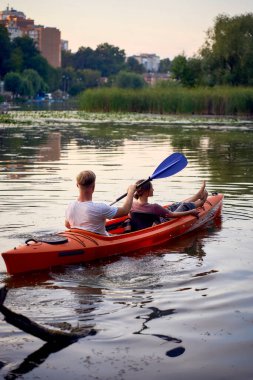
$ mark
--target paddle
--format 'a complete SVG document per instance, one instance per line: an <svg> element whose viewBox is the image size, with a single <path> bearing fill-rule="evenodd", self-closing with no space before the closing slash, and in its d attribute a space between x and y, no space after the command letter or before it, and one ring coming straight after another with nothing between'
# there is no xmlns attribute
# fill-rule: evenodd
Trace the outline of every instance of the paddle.
<svg viewBox="0 0 253 380"><path fill-rule="evenodd" d="M164 160L156 169L150 177L138 185L137 184L137 188L138 188L144 184L153 180L154 179L165 178L173 175L177 173L186 167L187 163L187 159L186 158L183 154L179 153L173 153ZM109 205L111 205L115 204L117 202L127 196L127 193L125 193L114 201L114 202Z"/></svg>

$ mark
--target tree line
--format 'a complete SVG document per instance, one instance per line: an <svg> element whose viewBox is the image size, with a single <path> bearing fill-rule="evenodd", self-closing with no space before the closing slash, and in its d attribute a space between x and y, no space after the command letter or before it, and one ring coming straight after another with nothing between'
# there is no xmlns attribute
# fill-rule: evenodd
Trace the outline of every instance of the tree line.
<svg viewBox="0 0 253 380"><path fill-rule="evenodd" d="M128 88L141 88L145 86L143 75L145 68L133 57L127 58L124 49L105 43L98 45L96 49L81 46L75 54L70 51L62 51L62 68L54 69L40 53L34 44L33 40L28 37L19 37L11 41L7 30L4 26L0 25L0 80L5 80L5 89L11 91L16 95L32 97L41 92L53 91L59 89L72 95L76 95L84 90L102 86ZM159 73L170 73L170 80L187 87L226 85L233 86L253 86L253 13L242 15L231 17L224 15L218 15L214 22L214 26L207 31L205 42L197 54L192 57L186 57L184 53L177 56L172 60L167 58L160 61Z"/></svg>
<svg viewBox="0 0 253 380"><path fill-rule="evenodd" d="M215 20L214 26L207 31L206 40L196 56L187 59L184 55L180 55L174 58L172 65L172 71L175 78L181 81L182 84L188 86L197 86L201 85L208 86L222 85L237 86L253 86L253 14L249 13L243 15L231 17L224 15L219 15Z"/></svg>

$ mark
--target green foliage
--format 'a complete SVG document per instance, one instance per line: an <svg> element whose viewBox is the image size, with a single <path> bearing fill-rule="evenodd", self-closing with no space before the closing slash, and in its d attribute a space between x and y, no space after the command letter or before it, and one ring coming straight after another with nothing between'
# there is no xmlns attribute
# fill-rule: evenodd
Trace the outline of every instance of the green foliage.
<svg viewBox="0 0 253 380"><path fill-rule="evenodd" d="M82 70L74 70L74 68L69 67L60 71L61 79L60 89L65 92L67 92L71 95L74 96L78 94L88 88L93 88L99 86L100 76L100 72L95 70L86 69Z"/></svg>
<svg viewBox="0 0 253 380"><path fill-rule="evenodd" d="M92 49L88 47L80 47L76 53L72 55L72 59L69 53L67 57L68 59L63 60L63 66L61 67L65 68L69 66L71 66L75 69L90 69L97 70L96 63L95 51Z"/></svg>
<svg viewBox="0 0 253 380"><path fill-rule="evenodd" d="M187 58L183 55L179 55L174 58L174 59L171 66L171 70L173 74L173 77L177 80L182 80L187 74Z"/></svg>
<svg viewBox="0 0 253 380"><path fill-rule="evenodd" d="M71 52L71 51L62 50L61 52L61 56L62 68L66 68L72 66L73 66L73 59L74 55Z"/></svg>
<svg viewBox="0 0 253 380"><path fill-rule="evenodd" d="M180 87L156 88L146 88L138 90L113 88L104 88L92 90L88 90L82 93L79 98L80 109L91 112L129 112L148 113L171 114L188 114L229 115L253 115L253 88L216 87L210 88L205 87L191 88Z"/></svg>
<svg viewBox="0 0 253 380"><path fill-rule="evenodd" d="M14 95L18 95L21 87L22 79L20 74L15 72L10 72L8 73L7 73L4 79L5 90L13 92Z"/></svg>
<svg viewBox="0 0 253 380"><path fill-rule="evenodd" d="M126 70L136 73L141 74L145 72L145 70L144 66L137 61L138 60L133 57L128 57L126 63Z"/></svg>
<svg viewBox="0 0 253 380"><path fill-rule="evenodd" d="M191 87L198 85L201 83L201 60L197 58L191 58L187 59L184 55L177 55L172 62L171 67L172 77L181 82L184 86Z"/></svg>
<svg viewBox="0 0 253 380"><path fill-rule="evenodd" d="M26 69L33 69L41 76L44 82L44 87L53 90L58 88L58 71L49 65L49 64L45 58L41 56L32 39L26 36L15 38L11 43L7 29L0 24L0 76L4 76L8 73L14 72L22 74ZM22 92L28 93L32 92L27 89L31 86L24 84Z"/></svg>
<svg viewBox="0 0 253 380"><path fill-rule="evenodd" d="M206 74L205 81L217 84L248 85L253 85L253 13L231 17L224 15L219 15L215 21L214 27L208 31L207 38L204 45L200 51L203 62L203 67Z"/></svg>
<svg viewBox="0 0 253 380"><path fill-rule="evenodd" d="M32 83L29 79L25 77L21 77L21 82L19 88L19 95L22 97L31 97L35 95Z"/></svg>
<svg viewBox="0 0 253 380"><path fill-rule="evenodd" d="M12 43L11 56L11 60L12 70L19 71L21 72L27 68L31 68L30 63L33 58L39 55L39 52L35 46L34 41L30 38L26 36L24 37L18 37L14 39Z"/></svg>
<svg viewBox="0 0 253 380"><path fill-rule="evenodd" d="M31 69L26 69L22 74L15 72L9 72L5 77L5 90L13 92L14 96L18 96L19 95L23 97L34 97L38 92L47 90L47 86L46 84L36 71Z"/></svg>
<svg viewBox="0 0 253 380"><path fill-rule="evenodd" d="M107 43L103 43L103 44L98 45L95 52L96 53L97 65L96 69L100 71L102 76L105 77L116 74L117 73L121 70L124 65L125 61L125 52L117 47L114 46Z"/></svg>
<svg viewBox="0 0 253 380"><path fill-rule="evenodd" d="M116 87L122 88L126 88L139 89L145 87L146 84L142 76L138 74L134 73L127 72L125 71L121 71L115 78L115 83Z"/></svg>
<svg viewBox="0 0 253 380"><path fill-rule="evenodd" d="M4 76L9 70L9 62L11 50L11 44L8 32L6 28L0 24L0 77Z"/></svg>
<svg viewBox="0 0 253 380"><path fill-rule="evenodd" d="M185 86L191 87L201 85L207 86L224 85L246 85L253 86L253 14L246 14L244 15L231 17L224 15L219 15L215 21L214 27L208 31L206 40L204 45L200 51L200 57L187 58L183 55L176 56L171 65L171 71L175 79L179 81Z"/></svg>
<svg viewBox="0 0 253 380"><path fill-rule="evenodd" d="M59 77L58 70L54 68L50 65L49 64L46 59L39 54L30 59L29 67L30 68L38 72L38 73L47 85L50 90L51 91L52 91L58 88Z"/></svg>
<svg viewBox="0 0 253 380"><path fill-rule="evenodd" d="M22 75L24 79L31 83L31 95L29 96L35 96L37 93L42 92L46 92L48 89L47 85L38 73L38 72L32 69L26 69L28 70L24 70L23 75Z"/></svg>
<svg viewBox="0 0 253 380"><path fill-rule="evenodd" d="M101 77L109 78L107 86L112 83L121 88L138 89L143 87L143 80L136 74L143 74L144 66L139 64L137 60L131 57L126 60L125 51L115 46L105 43L98 45L95 50L89 47L80 47L76 53L62 51L62 69L55 69L49 65L46 59L41 56L31 39L27 37L17 38L11 42L6 28L0 25L0 76L3 77L7 73L16 72L22 75L22 80L27 80L32 83L32 92L28 83L22 85L22 93L33 93L38 86L38 81L24 75L25 71L31 69L36 71L43 81L39 87L53 91L59 88L68 92L72 95L76 95L82 91L100 86L102 82ZM253 13L231 17L224 15L219 15L216 19L213 27L208 31L205 43L201 49L198 56L187 58L182 54L175 57L171 63L169 58L161 60L159 70L162 73L172 72L172 76L180 85L190 88L210 86L211 87L228 85L237 86L253 86ZM182 109L194 108L194 100L186 97L186 92ZM18 86L12 77L11 81L8 77L7 87L14 87L17 92ZM165 108L165 96L158 93L158 97L162 102L161 109ZM169 84L161 84L159 89L166 88L174 86L170 80ZM158 99L154 99L152 103L156 109ZM172 104L176 101L174 96L170 95ZM248 101L243 99L239 108ZM221 104L218 96L217 104ZM244 95L248 100L248 95ZM232 100L230 96L230 105Z"/></svg>
<svg viewBox="0 0 253 380"><path fill-rule="evenodd" d="M99 71L103 77L107 77L116 74L125 67L125 51L115 46L111 45L107 43L99 44L95 50L88 47L80 47L78 51L74 54L69 53L63 53L63 68L70 66L77 70L89 69Z"/></svg>
<svg viewBox="0 0 253 380"><path fill-rule="evenodd" d="M172 63L170 59L169 58L165 58L160 61L159 68L159 72L162 73L166 73L170 72L171 68L171 63Z"/></svg>

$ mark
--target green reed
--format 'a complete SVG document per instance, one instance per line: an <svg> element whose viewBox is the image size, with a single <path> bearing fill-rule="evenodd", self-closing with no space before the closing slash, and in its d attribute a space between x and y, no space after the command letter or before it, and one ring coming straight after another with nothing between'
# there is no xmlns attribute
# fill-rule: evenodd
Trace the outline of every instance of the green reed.
<svg viewBox="0 0 253 380"><path fill-rule="evenodd" d="M218 87L208 88L200 87L196 88L170 87L156 86L137 90L113 88L103 88L92 90L88 90L82 93L79 98L80 109L91 112L128 112L147 113L170 114L186 114L229 115L253 115L253 87Z"/></svg>

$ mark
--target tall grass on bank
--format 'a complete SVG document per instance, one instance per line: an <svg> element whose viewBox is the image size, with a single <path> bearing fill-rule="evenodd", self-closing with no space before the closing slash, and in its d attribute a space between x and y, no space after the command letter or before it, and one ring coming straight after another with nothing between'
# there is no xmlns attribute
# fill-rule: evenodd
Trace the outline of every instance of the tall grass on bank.
<svg viewBox="0 0 253 380"><path fill-rule="evenodd" d="M82 93L79 98L80 109L91 112L129 112L146 113L169 114L229 115L253 115L253 88L239 87L225 87L203 88L201 87L192 89L180 87L171 87L166 88L158 87L137 90L113 88L104 88L89 90Z"/></svg>

